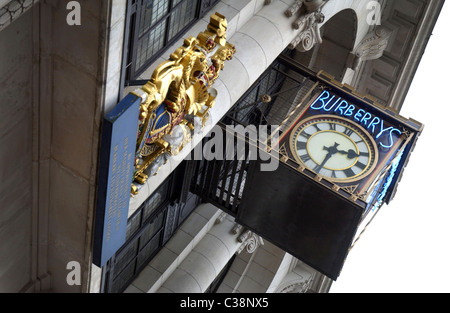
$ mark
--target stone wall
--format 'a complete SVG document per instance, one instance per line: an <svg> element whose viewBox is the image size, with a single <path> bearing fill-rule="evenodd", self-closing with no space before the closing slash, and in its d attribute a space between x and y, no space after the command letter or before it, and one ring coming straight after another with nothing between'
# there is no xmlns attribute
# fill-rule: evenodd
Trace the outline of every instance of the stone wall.
<svg viewBox="0 0 450 313"><path fill-rule="evenodd" d="M33 186L33 94L33 15L31 9L14 21L0 33L0 138L0 178L1 182L0 189L0 293L9 292L16 292L24 289L31 280L32 273L31 262L32 257L31 246L33 193L35 190Z"/></svg>
<svg viewBox="0 0 450 313"><path fill-rule="evenodd" d="M126 4L126 0L92 1L80 1L82 15L80 26L68 26L66 22L67 11L65 1L46 1L47 11L53 18L41 15L41 20L52 22L51 49L52 68L49 68L53 92L51 96L52 107L51 126L51 151L49 191L49 241L48 268L52 278L52 290L60 292L75 292L88 291L90 278L92 242L97 176L97 163L101 120L106 111L116 105L118 98ZM83 276L81 286L70 286L66 283L67 265L71 261L80 262ZM41 120L46 120L47 116L41 116Z"/></svg>
<svg viewBox="0 0 450 313"><path fill-rule="evenodd" d="M0 139L2 146L0 155L2 179L0 194L2 205L0 212L0 292L31 291L80 292L89 290L92 242L92 230L94 219L99 134L103 115L118 102L126 7L126 0L91 1L80 0L81 14L81 25L69 25L66 20L70 10L66 6L69 1L42 0L2 29L0 33L0 76L1 96ZM81 266L81 285L68 286L66 279L69 272L66 264L76 260Z"/></svg>

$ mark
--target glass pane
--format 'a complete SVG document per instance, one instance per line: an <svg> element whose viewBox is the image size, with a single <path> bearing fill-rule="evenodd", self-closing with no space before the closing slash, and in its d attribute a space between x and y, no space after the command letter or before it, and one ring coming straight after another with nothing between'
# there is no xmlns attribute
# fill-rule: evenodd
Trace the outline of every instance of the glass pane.
<svg viewBox="0 0 450 313"><path fill-rule="evenodd" d="M149 242L156 233L162 228L164 216L164 212L162 212L148 225L140 238L140 249Z"/></svg>
<svg viewBox="0 0 450 313"><path fill-rule="evenodd" d="M116 257L116 260L114 266L114 271L115 275L119 274L123 269L137 254L137 239L135 242L131 244L123 251Z"/></svg>
<svg viewBox="0 0 450 313"><path fill-rule="evenodd" d="M173 0L173 4L172 7L174 7L179 3L183 1L184 0Z"/></svg>
<svg viewBox="0 0 450 313"><path fill-rule="evenodd" d="M146 201L143 213L143 221L147 220L150 216L165 200L167 196L168 187L168 183L164 183L151 197L151 198Z"/></svg>
<svg viewBox="0 0 450 313"><path fill-rule="evenodd" d="M135 214L129 219L128 220L127 225L127 229L126 238L128 239L139 229L140 225L141 210L138 210L136 214Z"/></svg>
<svg viewBox="0 0 450 313"><path fill-rule="evenodd" d="M112 293L116 293L121 292L124 288L128 286L127 284L130 279L134 276L135 270L135 263L137 262L133 262L129 265L128 265L126 269L122 272L114 279L111 287L111 291Z"/></svg>
<svg viewBox="0 0 450 313"><path fill-rule="evenodd" d="M144 37L139 40L138 45L138 52L136 62L136 69L140 68L157 52L164 47L164 37L166 29L166 24L164 20L156 26L151 31L144 35Z"/></svg>
<svg viewBox="0 0 450 313"><path fill-rule="evenodd" d="M137 263L137 267L138 269L147 262L148 262L149 259L153 254L159 247L160 240L162 232L161 232L153 238L141 251L138 258Z"/></svg>
<svg viewBox="0 0 450 313"><path fill-rule="evenodd" d="M169 6L169 0L143 0L141 8L140 22L139 29L139 37L143 35L146 31L163 17L168 12Z"/></svg>
<svg viewBox="0 0 450 313"><path fill-rule="evenodd" d="M198 0L193 1L185 1L179 6L175 9L171 15L168 40L170 40L174 37L185 27L191 22L195 19L196 8Z"/></svg>

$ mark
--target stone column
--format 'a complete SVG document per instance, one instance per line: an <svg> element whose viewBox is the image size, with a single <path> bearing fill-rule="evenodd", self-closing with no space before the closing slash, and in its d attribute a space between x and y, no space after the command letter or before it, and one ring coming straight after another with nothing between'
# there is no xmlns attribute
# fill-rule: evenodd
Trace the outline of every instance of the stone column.
<svg viewBox="0 0 450 313"><path fill-rule="evenodd" d="M241 232L242 227L234 222L235 219L223 212L217 220L214 226L202 239L186 257L158 290L157 293L203 293L210 285L235 253L239 253L246 248L248 252L254 252L262 242L261 238L246 230Z"/></svg>

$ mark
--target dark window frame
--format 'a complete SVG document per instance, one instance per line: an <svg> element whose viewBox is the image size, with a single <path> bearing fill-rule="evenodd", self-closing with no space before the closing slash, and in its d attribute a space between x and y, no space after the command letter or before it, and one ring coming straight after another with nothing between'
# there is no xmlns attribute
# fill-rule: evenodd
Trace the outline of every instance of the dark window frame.
<svg viewBox="0 0 450 313"><path fill-rule="evenodd" d="M124 42L124 51L122 63L121 85L120 96L122 97L124 87L130 85L130 82L134 81L153 63L163 54L191 27L215 6L221 0L196 0L196 5L194 9L194 15L191 20L173 34L171 34L172 29L170 28L172 18L183 5L189 6L189 4L193 0L165 0L168 9L164 14L159 17L157 21L142 32L141 25L142 9L153 4L155 0L128 0L127 5L126 24ZM137 67L137 60L139 43L144 40L144 36L154 31L165 22L165 26L163 47L154 53L141 64ZM146 49L151 48L149 44Z"/></svg>
<svg viewBox="0 0 450 313"><path fill-rule="evenodd" d="M106 264L102 269L102 280L100 289L102 293L118 293L123 292L166 244L192 212L200 203L200 198L189 192L189 188L192 177L192 166L194 165L192 161L184 161L147 199L129 218L127 228L136 216L139 220L139 225L134 231L128 233L126 242ZM150 214L144 215L149 203L162 189L166 189L163 194L157 205L153 207ZM160 222L159 226L149 233L155 222ZM150 247L150 254L147 249Z"/></svg>
<svg viewBox="0 0 450 313"><path fill-rule="evenodd" d="M153 240L158 238L158 246L162 248L162 241L165 221L167 216L167 212L170 202L170 196L167 190L166 197L158 206L147 219L144 220L144 212L147 202L153 197L151 196L129 217L128 222L139 215L140 223L139 228L133 233L129 234L127 241L106 264L103 268L102 274L102 282L101 291L107 293L122 292L139 273L145 266L146 262L140 262L139 257L141 253ZM143 245L140 239L144 236L145 232L149 230L152 225L162 214L162 224ZM133 273L127 281L127 283L121 284L117 283L117 279L131 268ZM170 178L159 187L155 193L166 187L171 188L172 182ZM149 257L150 260L160 249L157 248ZM127 255L130 249L134 250L133 256Z"/></svg>

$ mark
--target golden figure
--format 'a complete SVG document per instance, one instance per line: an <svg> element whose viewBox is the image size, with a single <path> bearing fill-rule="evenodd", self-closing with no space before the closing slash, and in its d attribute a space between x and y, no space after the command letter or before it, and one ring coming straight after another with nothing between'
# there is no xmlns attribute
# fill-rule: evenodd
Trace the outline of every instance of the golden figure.
<svg viewBox="0 0 450 313"><path fill-rule="evenodd" d="M149 176L148 170L152 163L165 154L176 155L191 138L190 130L194 130L193 119L197 118L203 127L209 116L208 110L214 106L216 95L211 87L223 68L225 61L232 59L235 52L235 47L226 41L227 22L224 16L216 13L211 16L206 30L196 37L190 37L184 40L184 44L171 54L169 60L162 63L154 71L150 81L140 89L134 92L143 99L140 110L139 127L137 138L135 171L134 180L141 184L145 183Z"/></svg>

